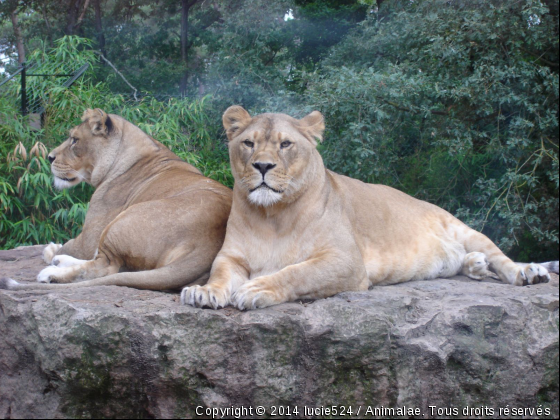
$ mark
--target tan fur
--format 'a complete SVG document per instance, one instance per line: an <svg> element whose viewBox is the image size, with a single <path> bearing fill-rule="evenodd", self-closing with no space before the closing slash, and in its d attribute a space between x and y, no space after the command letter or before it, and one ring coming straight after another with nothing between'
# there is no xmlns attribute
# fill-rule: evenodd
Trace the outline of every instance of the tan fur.
<svg viewBox="0 0 560 420"><path fill-rule="evenodd" d="M190 284L200 284L206 280L213 260L222 245L232 198L231 191L217 182L205 177L194 167L182 161L167 148L121 117L110 115L99 109L84 112L82 124L70 130L70 137L49 155L56 186L63 189L85 181L95 187L81 235L62 245L51 244L44 251L45 262L55 264L42 270L37 281L44 283L69 283L65 285L10 285L10 289L40 289L59 287L80 287L96 285L120 285L153 290L175 289ZM71 283L76 279L89 281Z"/></svg>
<svg viewBox="0 0 560 420"><path fill-rule="evenodd" d="M385 285L414 280L451 276L463 271L477 279L489 274L487 260L490 266L504 282L517 285L547 281L549 275L540 265L535 272L517 265L509 259L484 235L471 229L443 209L416 199L387 186L367 184L326 170L315 146L324 131L323 117L316 111L299 120L283 114L262 114L253 118L242 107L234 106L225 111L223 121L229 140L231 166L235 181L233 205L224 244L216 259L207 285L184 288L181 302L201 307L210 306L215 308L232 304L242 309L263 307L300 298L318 298L330 296L339 292L365 290L375 285Z"/></svg>

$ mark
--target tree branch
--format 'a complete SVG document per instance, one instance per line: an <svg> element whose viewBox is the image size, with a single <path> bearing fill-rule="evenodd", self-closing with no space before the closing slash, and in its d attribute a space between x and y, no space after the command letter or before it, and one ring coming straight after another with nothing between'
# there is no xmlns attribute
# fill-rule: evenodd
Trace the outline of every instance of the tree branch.
<svg viewBox="0 0 560 420"><path fill-rule="evenodd" d="M544 54L544 53L540 55L531 51L528 50L520 46L519 47L520 49L525 52L536 58L536 60L539 60L543 62L549 66L554 67L559 67L559 63L555 63L548 60L542 57Z"/></svg>
<svg viewBox="0 0 560 420"><path fill-rule="evenodd" d="M138 100L136 95L137 93L137 89L129 83L127 79L124 76L100 51L93 51L97 54L108 64L112 67L112 68L125 82L134 92L133 93L134 98L136 101Z"/></svg>
<svg viewBox="0 0 560 420"><path fill-rule="evenodd" d="M77 21L77 22L74 26L74 28L78 28L81 24L84 18L87 8L89 4L90 0L85 0L85 2L83 10Z"/></svg>

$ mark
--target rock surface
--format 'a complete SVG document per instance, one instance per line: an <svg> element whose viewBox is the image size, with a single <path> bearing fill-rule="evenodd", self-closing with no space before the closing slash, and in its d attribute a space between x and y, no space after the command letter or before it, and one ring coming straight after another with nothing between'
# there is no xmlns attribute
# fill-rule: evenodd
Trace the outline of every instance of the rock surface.
<svg viewBox="0 0 560 420"><path fill-rule="evenodd" d="M461 277L376 288L368 292L346 293L313 302L284 304L262 310L243 312L234 309L204 310L178 305L178 295L114 287L100 287L52 293L0 291L0 418L193 417L201 413L212 416L205 408L246 407L245 417L258 418L257 405L266 408L265 417L286 413L299 418L327 417L326 406L352 406L353 417L371 418L368 407L419 409L418 413L408 413L403 417L437 418L466 414L507 418L557 418L559 413L559 308L558 275L554 275L551 283L518 288L493 282L474 282ZM0 251L0 275L31 282L43 265L40 246L16 250ZM512 409L525 409L520 417L512 416ZM236 413L230 411L225 417L233 418ZM310 413L310 408L325 408Z"/></svg>

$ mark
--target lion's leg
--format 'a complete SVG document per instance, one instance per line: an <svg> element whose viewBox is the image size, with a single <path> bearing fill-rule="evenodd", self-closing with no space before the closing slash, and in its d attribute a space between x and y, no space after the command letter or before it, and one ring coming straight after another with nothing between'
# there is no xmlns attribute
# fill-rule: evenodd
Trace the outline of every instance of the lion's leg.
<svg viewBox="0 0 560 420"><path fill-rule="evenodd" d="M76 266L64 267L50 266L44 269L38 274L37 278L37 282L42 283L69 283L74 281L78 276L80 272L80 265L74 265Z"/></svg>
<svg viewBox="0 0 560 420"><path fill-rule="evenodd" d="M364 264L360 265L344 256L331 254L318 257L296 264L288 266L273 274L255 278L242 285L232 296L232 304L242 310L261 308L301 298L324 298L345 291L368 290L369 282Z"/></svg>
<svg viewBox="0 0 560 420"><path fill-rule="evenodd" d="M208 283L204 286L196 285L184 288L181 293L181 303L197 307L211 307L215 309L227 306L231 303L231 299L232 293L248 280L249 274L247 270L241 263L241 258L230 257L223 255L219 255L214 262Z"/></svg>
<svg viewBox="0 0 560 420"><path fill-rule="evenodd" d="M95 259L95 254L96 248L93 248L94 245L99 243L99 239L98 235L87 247L89 249L84 249L84 238L82 232L78 237L71 239L64 244L56 244L51 242L43 251L43 259L46 264L61 265L53 262L58 256L69 256L80 260L81 261L86 261ZM85 225L83 230L87 229Z"/></svg>
<svg viewBox="0 0 560 420"><path fill-rule="evenodd" d="M59 268L85 264L85 263L89 261L87 260L78 259L68 255L56 255L52 260L51 265L59 267Z"/></svg>
<svg viewBox="0 0 560 420"><path fill-rule="evenodd" d="M88 280L106 276L118 272L121 265L114 260L110 260L105 254L100 254L93 260L87 261L83 263L69 266L50 266L42 270L37 277L37 281L41 283L70 283L76 280Z"/></svg>
<svg viewBox="0 0 560 420"><path fill-rule="evenodd" d="M43 256L43 259L46 264L50 264L57 253L62 247L62 245L51 242L51 243L44 248L42 258Z"/></svg>
<svg viewBox="0 0 560 420"><path fill-rule="evenodd" d="M464 237L464 244L467 252L470 253L476 252L484 254L492 271L496 272L499 277L502 281L510 284L519 286L544 282L548 282L550 279L548 272L544 267L537 264L529 264L525 266L518 265L510 259L487 237L481 233L468 228Z"/></svg>
<svg viewBox="0 0 560 420"><path fill-rule="evenodd" d="M65 267L69 267L77 265L83 265L90 260L78 259L73 257L69 255L55 255L52 260L51 264L60 268ZM94 256L91 260L95 260L98 254L98 250L96 250Z"/></svg>

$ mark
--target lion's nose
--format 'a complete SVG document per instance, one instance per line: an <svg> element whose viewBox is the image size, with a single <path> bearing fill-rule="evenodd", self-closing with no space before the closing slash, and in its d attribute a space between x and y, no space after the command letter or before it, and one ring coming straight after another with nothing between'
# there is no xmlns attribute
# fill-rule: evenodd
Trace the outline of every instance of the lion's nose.
<svg viewBox="0 0 560 420"><path fill-rule="evenodd" d="M54 162L55 158L55 156L49 155L48 154L48 159L51 164Z"/></svg>
<svg viewBox="0 0 560 420"><path fill-rule="evenodd" d="M260 171L263 176L271 169L275 167L276 165L277 164L258 162L256 162L252 164L256 169Z"/></svg>

